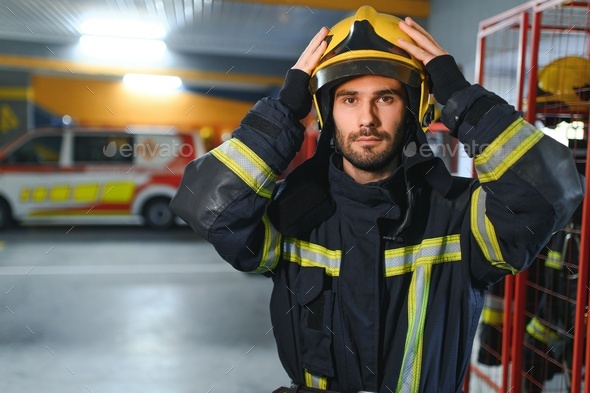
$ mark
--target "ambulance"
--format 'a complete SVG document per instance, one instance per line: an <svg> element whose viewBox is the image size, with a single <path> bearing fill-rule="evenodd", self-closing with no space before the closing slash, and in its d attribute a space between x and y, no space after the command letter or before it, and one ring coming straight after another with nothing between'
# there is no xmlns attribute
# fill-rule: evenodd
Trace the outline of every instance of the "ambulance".
<svg viewBox="0 0 590 393"><path fill-rule="evenodd" d="M204 145L198 133L175 132L174 127L149 127L129 126L124 129L97 129L70 127L42 128L29 131L0 150L0 229L14 223L57 224L74 223L143 224L156 229L166 229L181 221L170 211L168 204L180 182L184 167L192 160L205 153Z"/></svg>

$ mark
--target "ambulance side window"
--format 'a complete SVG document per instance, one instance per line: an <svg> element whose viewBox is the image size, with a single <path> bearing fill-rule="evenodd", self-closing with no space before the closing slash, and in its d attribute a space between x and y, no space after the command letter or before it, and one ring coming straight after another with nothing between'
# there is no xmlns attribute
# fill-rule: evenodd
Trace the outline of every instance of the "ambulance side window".
<svg viewBox="0 0 590 393"><path fill-rule="evenodd" d="M74 136L74 162L95 163L129 163L133 162L133 142L132 137L124 135L119 136L117 135L84 135L84 136Z"/></svg>
<svg viewBox="0 0 590 393"><path fill-rule="evenodd" d="M33 138L7 156L6 161L11 164L57 164L59 161L60 152L61 148L62 136L56 135L50 136L41 136Z"/></svg>

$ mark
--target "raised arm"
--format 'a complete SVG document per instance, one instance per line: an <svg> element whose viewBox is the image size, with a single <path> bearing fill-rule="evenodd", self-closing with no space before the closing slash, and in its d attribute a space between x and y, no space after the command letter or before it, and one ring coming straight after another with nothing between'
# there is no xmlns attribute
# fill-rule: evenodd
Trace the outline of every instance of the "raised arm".
<svg viewBox="0 0 590 393"><path fill-rule="evenodd" d="M281 236L272 226L265 212L275 190L276 176L284 170L300 148L304 135L304 128L299 120L305 117L311 109L311 98L308 88L310 74L325 49L327 29L323 27L311 41L294 66L288 72L278 99L263 98L251 109L234 132L232 138L205 155L192 162L186 167L180 186L170 204L172 211L184 220L197 232L214 245L219 254L238 270L264 273L275 266L280 255Z"/></svg>
<svg viewBox="0 0 590 393"><path fill-rule="evenodd" d="M468 218L471 235L468 246L471 253L478 253L477 257L472 258L472 273L475 278L487 282L493 282L507 272L515 273L527 267L549 239L553 232L563 227L581 201L584 194L583 183L576 169L570 150L525 121L515 109L498 96L478 85L471 85L464 78L454 60L434 39L409 17L399 27L417 42L417 46L402 40L398 44L423 62L432 80L434 96L444 107L441 120L466 147L469 155L475 158L475 164L479 185L473 190Z"/></svg>

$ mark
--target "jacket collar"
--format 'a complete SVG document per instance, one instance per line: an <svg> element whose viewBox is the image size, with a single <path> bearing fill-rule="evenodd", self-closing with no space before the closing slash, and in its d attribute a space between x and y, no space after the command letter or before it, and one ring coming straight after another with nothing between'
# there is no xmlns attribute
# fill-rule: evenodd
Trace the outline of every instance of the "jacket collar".
<svg viewBox="0 0 590 393"><path fill-rule="evenodd" d="M399 206L404 202L404 195L406 191L403 169L400 165L392 175L385 179L365 184L361 184L356 181L342 169L342 156L334 152L330 158L329 169L329 184L332 195L337 203L344 202L356 202L368 207L372 207L384 204L392 205L395 207L388 213L388 218L398 219L400 215L400 210Z"/></svg>
<svg viewBox="0 0 590 393"><path fill-rule="evenodd" d="M336 209L332 194L330 178L331 156L332 151L329 140L330 136L322 131L316 151L313 157L306 161L289 174L267 209L268 216L277 230L286 236L303 237L333 215ZM422 131L416 124L408 133L404 145L401 169L406 186L405 195L407 206L402 225L399 230L401 234L411 223L414 200L414 186L422 186L426 183L445 197L451 189L452 178L441 159L434 156ZM389 190L400 190L393 182L394 186Z"/></svg>

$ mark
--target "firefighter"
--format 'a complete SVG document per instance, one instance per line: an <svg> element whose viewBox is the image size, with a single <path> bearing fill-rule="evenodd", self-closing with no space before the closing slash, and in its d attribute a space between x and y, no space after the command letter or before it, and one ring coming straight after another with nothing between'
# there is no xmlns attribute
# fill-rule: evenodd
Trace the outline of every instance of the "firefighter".
<svg viewBox="0 0 590 393"><path fill-rule="evenodd" d="M288 74L277 98L262 98L244 118L231 139L187 167L171 208L217 248L218 253L237 270L262 273L274 281L269 309L280 360L293 384L276 392L461 392L487 287L505 275L525 269L554 231L563 226L584 193L569 150L522 120L521 115L498 96L466 81L453 60L424 29L409 18L402 20L364 5L351 17L317 33ZM431 153L423 130L433 109L428 96L431 82L435 99L444 106L441 120L475 157L479 180L451 177L442 161ZM300 147L304 127L298 122L310 112L313 97L322 129L315 155L296 168L280 185L274 182Z"/></svg>

